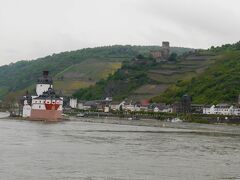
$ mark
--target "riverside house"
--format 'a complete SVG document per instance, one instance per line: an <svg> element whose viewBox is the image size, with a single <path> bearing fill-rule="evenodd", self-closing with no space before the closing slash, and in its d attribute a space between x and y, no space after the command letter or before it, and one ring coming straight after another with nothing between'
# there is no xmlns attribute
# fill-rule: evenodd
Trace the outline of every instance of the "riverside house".
<svg viewBox="0 0 240 180"><path fill-rule="evenodd" d="M70 98L69 106L74 109L77 108L77 102L78 104L77 99L74 98Z"/></svg>
<svg viewBox="0 0 240 180"><path fill-rule="evenodd" d="M157 112L155 113L160 112L172 113L173 111L172 107L169 105L164 104L166 103L157 103L159 104L155 104L151 107L153 108L153 112Z"/></svg>
<svg viewBox="0 0 240 180"><path fill-rule="evenodd" d="M240 108L232 105L226 104L216 104L218 105L205 106L203 109L203 114L212 114L227 115L240 115Z"/></svg>

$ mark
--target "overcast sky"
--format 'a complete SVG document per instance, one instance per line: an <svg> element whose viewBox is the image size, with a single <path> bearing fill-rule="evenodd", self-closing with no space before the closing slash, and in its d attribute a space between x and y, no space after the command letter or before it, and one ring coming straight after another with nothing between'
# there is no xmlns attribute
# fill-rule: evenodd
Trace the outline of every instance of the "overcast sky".
<svg viewBox="0 0 240 180"><path fill-rule="evenodd" d="M145 45L161 45L161 41L168 40L174 46L179 46L199 48L207 48L213 45L219 45L227 43L232 43L240 40L240 0L0 0L0 65L6 64L20 60L29 60L59 52L79 49L89 47L118 44Z"/></svg>

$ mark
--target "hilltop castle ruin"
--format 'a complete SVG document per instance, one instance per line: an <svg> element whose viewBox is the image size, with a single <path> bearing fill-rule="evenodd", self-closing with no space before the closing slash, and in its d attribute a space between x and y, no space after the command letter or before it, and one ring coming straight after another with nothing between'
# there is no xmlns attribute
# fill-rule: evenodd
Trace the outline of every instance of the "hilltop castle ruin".
<svg viewBox="0 0 240 180"><path fill-rule="evenodd" d="M164 61L168 60L168 59L170 55L170 43L167 41L163 41L162 44L162 46L160 50L152 51L150 52L154 59L156 59L158 61Z"/></svg>

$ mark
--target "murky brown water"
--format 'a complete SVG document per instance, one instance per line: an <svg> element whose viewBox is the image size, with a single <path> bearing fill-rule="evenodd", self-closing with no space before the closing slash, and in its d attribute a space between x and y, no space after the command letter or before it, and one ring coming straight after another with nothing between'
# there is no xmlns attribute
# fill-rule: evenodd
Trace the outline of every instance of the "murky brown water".
<svg viewBox="0 0 240 180"><path fill-rule="evenodd" d="M37 122L1 119L0 122L0 179L7 180L36 180L40 179L49 180L57 179L61 180L82 179L92 180L99 179L109 180L116 179L142 180L177 179L189 180L214 179L240 179L240 127L233 127L225 126L219 128L229 130L227 134L219 134L209 133L201 129L205 126L209 129L207 125L203 125L199 128L193 125L184 129L134 126L123 125L105 124L86 123L78 121L71 121L52 124ZM235 133L231 134L233 128Z"/></svg>

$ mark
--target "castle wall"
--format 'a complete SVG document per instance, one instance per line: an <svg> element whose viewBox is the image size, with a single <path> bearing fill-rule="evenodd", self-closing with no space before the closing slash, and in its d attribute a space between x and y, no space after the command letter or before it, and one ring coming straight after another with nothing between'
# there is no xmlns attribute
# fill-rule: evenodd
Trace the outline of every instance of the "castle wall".
<svg viewBox="0 0 240 180"><path fill-rule="evenodd" d="M62 118L62 111L56 110L38 110L32 109L30 119L33 120L38 120L53 121L53 122L56 121L60 121Z"/></svg>

